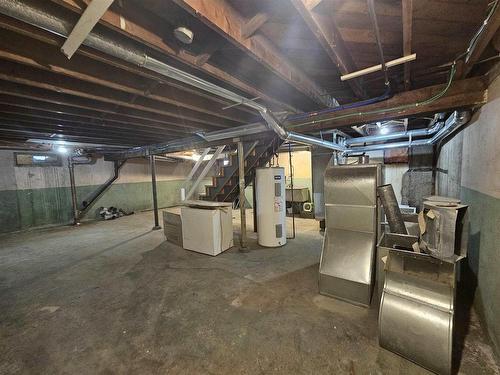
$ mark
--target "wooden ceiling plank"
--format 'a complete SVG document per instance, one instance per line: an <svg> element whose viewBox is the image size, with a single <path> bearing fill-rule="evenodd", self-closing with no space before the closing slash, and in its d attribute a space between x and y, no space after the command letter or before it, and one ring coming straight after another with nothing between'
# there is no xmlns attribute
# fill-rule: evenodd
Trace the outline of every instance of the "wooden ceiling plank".
<svg viewBox="0 0 500 375"><path fill-rule="evenodd" d="M198 115L193 113L187 114L183 114L184 111L172 109L167 111L165 104L155 102L146 98L135 97L127 93L122 93L116 90L98 86L93 84L50 72L34 69L28 66L17 64L2 60L0 67L0 78L10 82L14 82L76 96L125 107L132 108L163 115L176 120L183 126L190 127L195 129L206 128L218 129L238 124L236 123L222 122L210 116L202 114Z"/></svg>
<svg viewBox="0 0 500 375"><path fill-rule="evenodd" d="M201 66L196 64L196 56L188 53L169 44L162 35L163 29L163 21L154 15L146 12L131 2L127 1L122 3L119 8L110 8L101 18L100 23L115 30L128 37L145 44L191 67L199 70L231 86L248 94L253 97L259 97L264 101L276 108L281 109L287 109L296 112L295 108L287 103L282 102L270 96L251 85L231 75L222 69L207 62ZM76 13L81 14L90 0L51 0L54 2L64 6Z"/></svg>
<svg viewBox="0 0 500 375"><path fill-rule="evenodd" d="M352 58L344 44L341 36L334 22L333 17L327 17L316 14L308 8L308 2L305 0L291 0L294 7L304 20L321 45L332 61L337 67L341 74L347 74L356 70L356 67ZM361 98L365 97L365 93L358 80L353 80L348 83L357 97Z"/></svg>
<svg viewBox="0 0 500 375"><path fill-rule="evenodd" d="M22 109L33 110L38 110L50 113L66 115L78 117L92 122L103 122L103 121L120 125L132 126L140 128L148 129L152 131L161 130L167 130L182 134L190 134L189 130L185 130L174 125L169 125L144 119L140 120L124 115L113 114L75 107L49 101L36 100L22 97L11 96L0 93L0 105L5 105Z"/></svg>
<svg viewBox="0 0 500 375"><path fill-rule="evenodd" d="M131 131L153 135L156 134L169 134L173 136L182 136L187 134L182 132L168 128L158 128L152 129L148 127L144 127L130 124L113 122L107 119L106 120L87 117L50 110L43 108L26 108L26 106L20 106L7 104L0 102L0 112L14 114L21 117L26 116L30 116L38 118L59 121L66 121L85 126L90 125L114 130L118 129L121 131Z"/></svg>
<svg viewBox="0 0 500 375"><path fill-rule="evenodd" d="M286 124L293 130L304 132L331 129L385 120L424 114L434 113L451 110L458 108L474 107L484 105L487 100L487 79L482 76L453 82L445 95L429 104L410 107L402 110L400 106L411 105L426 100L441 92L446 85L437 85L400 93L387 100L360 108L341 110L332 115L317 116L309 121L320 121L322 122L294 126L291 124ZM347 115L353 115L349 117L341 117ZM372 112L377 110L377 114Z"/></svg>
<svg viewBox="0 0 500 375"><path fill-rule="evenodd" d="M255 35L251 38L243 38L242 33L243 17L224 0L172 0L177 4L197 18L260 63L267 67L268 69L294 87L299 91L319 104L323 106L332 106L336 104L327 92L310 79L307 75L294 65L280 52L278 48L263 35Z"/></svg>
<svg viewBox="0 0 500 375"><path fill-rule="evenodd" d="M412 45L413 13L413 0L402 0L402 12L403 34L403 55L406 56L412 54ZM411 86L411 63L406 63L404 66L404 85L406 91L410 90Z"/></svg>
<svg viewBox="0 0 500 375"><path fill-rule="evenodd" d="M22 38L11 36L0 40L0 58L7 59L15 62L58 73L71 77L144 97L185 109L219 117L222 121L227 120L236 121L240 123L248 123L254 116L234 109L226 111L210 100L170 86L161 84L157 81L149 80L129 74L122 74L114 68L92 60L84 56L76 55L70 60L57 53L57 49ZM148 90L149 86L154 83L158 84L154 90Z"/></svg>
<svg viewBox="0 0 500 375"><path fill-rule="evenodd" d="M139 109L122 107L90 99L66 94L55 91L33 86L2 80L0 80L0 94L4 94L12 97L35 100L53 105L58 104L75 108L86 110L96 111L106 118L113 116L125 117L134 121L139 121L144 124L150 123L154 123L167 126L174 126L192 133L192 128L178 126L186 123L171 117L145 111Z"/></svg>

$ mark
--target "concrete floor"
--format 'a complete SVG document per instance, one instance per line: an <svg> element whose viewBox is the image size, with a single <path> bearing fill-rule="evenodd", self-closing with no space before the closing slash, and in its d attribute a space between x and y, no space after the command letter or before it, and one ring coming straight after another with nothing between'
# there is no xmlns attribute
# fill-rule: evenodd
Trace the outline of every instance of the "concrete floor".
<svg viewBox="0 0 500 375"><path fill-rule="evenodd" d="M240 253L234 248L215 258L187 251L164 241L163 231L151 231L152 213L142 213L112 221L87 224L77 228L59 228L0 237L0 374L116 374L168 373L175 374L256 374L260 373L353 374L428 374L425 370L379 347L377 343L377 308L366 309L318 295L317 282L318 264L322 239L313 220L298 220L297 238L281 249L259 249L252 231L249 253ZM471 317L461 358L460 374L500 374L474 312Z"/></svg>

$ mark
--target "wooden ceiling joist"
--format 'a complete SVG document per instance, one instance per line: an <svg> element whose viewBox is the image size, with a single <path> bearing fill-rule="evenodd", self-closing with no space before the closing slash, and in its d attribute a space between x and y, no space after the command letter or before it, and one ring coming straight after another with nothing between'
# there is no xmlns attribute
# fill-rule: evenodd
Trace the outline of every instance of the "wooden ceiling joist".
<svg viewBox="0 0 500 375"><path fill-rule="evenodd" d="M350 73L357 69L352 58L348 51L336 26L333 19L330 15L318 14L311 9L310 1L304 0L291 0L292 4L304 20L323 48L342 75ZM358 80L353 80L348 82L355 95L360 98L365 97L365 93Z"/></svg>
<svg viewBox="0 0 500 375"><path fill-rule="evenodd" d="M70 95L52 90L21 84L18 82L12 82L0 80L0 93L17 99L21 98L23 99L34 100L51 105L51 107L55 105L62 105L73 108L97 112L105 118L117 117L127 120L119 120L122 122L129 122L133 123L138 121L142 124L158 124L167 128L172 126L180 129L178 130L193 132L192 128L179 125L178 119L163 115L134 108L127 108L86 98ZM186 124L185 120L182 125Z"/></svg>
<svg viewBox="0 0 500 375"><path fill-rule="evenodd" d="M128 108L132 108L165 116L182 126L195 129L213 129L236 126L239 122L229 121L222 121L214 116L187 111L181 111L176 107L169 106L164 103L160 103L145 97L141 97L76 79L46 71L44 71L6 61L2 61L0 65L0 78L7 81L67 94Z"/></svg>
<svg viewBox="0 0 500 375"><path fill-rule="evenodd" d="M334 102L328 93L314 82L303 72L293 64L282 54L278 48L263 35L255 35L251 38L244 38L242 34L242 27L245 22L242 16L224 0L174 0L174 2L192 14L232 43L261 63L274 73L304 94L322 106L333 106Z"/></svg>
<svg viewBox="0 0 500 375"><path fill-rule="evenodd" d="M412 54L412 40L413 18L413 5L412 0L402 0L402 13L403 35L403 55L406 56ZM409 90L411 87L411 63L406 63L404 66L404 84L405 90Z"/></svg>
<svg viewBox="0 0 500 375"><path fill-rule="evenodd" d="M164 30L163 26L164 22L154 14L145 13L144 9L138 7L130 1L124 1L119 8L110 8L101 18L100 23L128 37L145 44L191 67L199 70L253 97L258 97L269 104L271 108L280 109L286 109L296 112L295 108L287 103L283 103L245 82L235 77L218 67L207 62L202 65L197 65L197 57L173 46L166 41L163 35ZM64 6L76 13L81 14L90 0L51 0L54 2Z"/></svg>
<svg viewBox="0 0 500 375"><path fill-rule="evenodd" d="M0 40L0 58L41 69L44 69L71 77L144 97L178 107L181 113L185 110L198 112L218 117L223 121L230 120L245 124L255 116L235 109L223 110L223 105L209 99L169 85L163 85L158 82L129 74L119 74L114 68L80 55L74 55L71 60L66 59L63 55L58 53L56 48L38 43L34 43L27 39L10 35L9 42ZM154 86L154 89L149 89Z"/></svg>
<svg viewBox="0 0 500 375"><path fill-rule="evenodd" d="M459 108L469 108L485 104L487 99L487 79L481 76L453 82L446 94L431 103L415 106L416 103L425 101L439 93L444 89L446 85L437 85L400 93L385 101L358 108L340 110L331 115L316 116L307 122L316 122L301 125L292 123L287 126L296 131L309 132L375 122L391 119L442 112ZM408 105L408 108L400 108Z"/></svg>

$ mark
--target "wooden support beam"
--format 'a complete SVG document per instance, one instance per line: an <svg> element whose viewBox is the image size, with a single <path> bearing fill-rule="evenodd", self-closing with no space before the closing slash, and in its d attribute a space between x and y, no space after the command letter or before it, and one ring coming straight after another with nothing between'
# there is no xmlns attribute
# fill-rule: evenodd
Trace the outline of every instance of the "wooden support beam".
<svg viewBox="0 0 500 375"><path fill-rule="evenodd" d="M241 29L241 35L244 40L251 37L269 20L270 16L267 12L259 12L254 16L244 23L242 24Z"/></svg>
<svg viewBox="0 0 500 375"><path fill-rule="evenodd" d="M68 122L76 124L84 128L88 126L100 128L105 131L107 130L118 130L121 132L128 132L138 134L146 134L151 136L158 135L168 135L174 137L185 137L187 135L178 131L167 128L159 129L157 128L153 129L125 123L119 123L107 120L98 119L81 116L42 109L34 108L26 108L25 106L9 105L5 104L0 101L0 112L17 116L20 119L28 117L35 118L42 120L50 120Z"/></svg>
<svg viewBox="0 0 500 375"><path fill-rule="evenodd" d="M187 133L192 133L192 129L188 127L180 126L179 121L173 118L159 114L141 110L136 108L126 108L86 98L71 95L44 88L31 86L17 82L11 82L0 79L0 93L19 100L19 98L31 100L35 100L42 103L49 103L52 108L56 105L62 105L79 110L96 112L105 119L117 118L121 122L128 122L133 123L137 121L144 125L155 125L163 126L167 128L176 128Z"/></svg>
<svg viewBox="0 0 500 375"><path fill-rule="evenodd" d="M385 101L357 108L341 110L334 113L311 117L306 124L292 123L285 124L289 129L301 132L309 132L343 127L411 116L429 114L461 108L468 108L480 106L486 103L487 97L487 78L482 76L453 82L446 94L431 103L415 106L416 103L425 101L442 91L446 85L437 85L415 90L400 93ZM401 108L408 105L408 108Z"/></svg>
<svg viewBox="0 0 500 375"><path fill-rule="evenodd" d="M17 108L17 113L21 114L31 110L42 111L48 114L68 116L77 118L88 123L103 123L114 124L125 129L135 128L149 130L152 132L161 131L169 131L173 134L178 134L184 136L190 135L189 130L180 128L172 123L171 125L144 119L138 119L120 114L115 114L107 112L100 112L94 109L92 110L75 107L48 100L44 101L15 96L12 96L0 93L0 107L7 106L13 109Z"/></svg>
<svg viewBox="0 0 500 375"><path fill-rule="evenodd" d="M192 87L159 74L136 66L128 63L82 45L77 51L77 55L94 60L90 70L98 70L96 66L102 67L103 64L120 69L124 72L131 73L137 77L142 77L166 85L170 94L178 100L184 100L185 104L198 104L201 98L200 104L204 103L213 110L217 110L233 103L225 99L197 90ZM57 36L3 15L0 15L0 27L14 32L25 37L29 37L33 42L37 41L58 48L62 42L62 38ZM252 120L255 116L257 111L241 106L236 109L240 112L245 112L251 115ZM18 40L25 49L29 44L29 51L32 51L33 45L25 40ZM122 74L107 74L107 78L113 76L113 80L123 77ZM87 67L88 61L77 65ZM230 111L223 111L226 115L230 115ZM55 58L58 54L53 55L49 54L51 58ZM11 41L12 36L4 36ZM7 44L11 46L17 42ZM239 113L236 117L240 117Z"/></svg>
<svg viewBox="0 0 500 375"><path fill-rule="evenodd" d="M319 14L311 10L310 3L306 0L291 0L291 2L308 26L339 71L343 75L347 74L356 70L356 66L344 43L331 15ZM364 91L360 84L359 80L353 80L348 83L356 96L361 98L365 97Z"/></svg>
<svg viewBox="0 0 500 375"><path fill-rule="evenodd" d="M270 105L273 109L286 109L296 112L295 108L287 103L279 101L256 88L233 76L217 66L206 63L201 66L197 65L195 56L173 46L164 38L164 21L159 17L151 13L147 12L142 8L129 1L124 1L119 8L110 8L101 18L100 23L124 35L147 45L187 65L211 76L235 88L248 94L252 97L259 97ZM81 14L90 0L53 0L51 1L60 4L76 13Z"/></svg>
<svg viewBox="0 0 500 375"><path fill-rule="evenodd" d="M499 29L500 27L500 3L496 8L489 21L476 43L473 51L469 58L465 63L462 70L460 77L463 78L467 77L476 63L479 61L483 53L486 49L492 39Z"/></svg>
<svg viewBox="0 0 500 375"><path fill-rule="evenodd" d="M412 54L412 44L413 12L413 5L412 0L402 0L402 13L403 35L403 55L407 56ZM410 90L411 86L411 63L406 63L404 67L404 84L405 90Z"/></svg>
<svg viewBox="0 0 500 375"><path fill-rule="evenodd" d="M148 98L142 97L135 97L128 93L124 93L117 90L99 86L95 84L86 82L50 72L33 69L30 67L2 60L0 66L0 78L6 81L13 82L80 97L128 108L132 108L165 116L182 126L194 129L217 129L234 126L238 124L237 122L227 121L222 122L218 118L208 115L181 110L177 107L173 107L169 106L164 103L158 103Z"/></svg>
<svg viewBox="0 0 500 375"><path fill-rule="evenodd" d="M122 72L113 67L95 61L85 56L75 55L70 61L57 52L57 48L42 44L32 40L24 38L9 32L4 32L5 39L0 40L0 58L58 73L87 82L93 83L168 104L167 108L173 106L191 111L203 113L213 116L219 117L222 122L226 120L235 121L244 124L252 120L255 116L235 109L223 110L222 105L205 97L196 95L191 92L179 89L174 86L164 85L157 81ZM149 89L154 85L155 89Z"/></svg>
<svg viewBox="0 0 500 375"><path fill-rule="evenodd" d="M244 23L243 17L224 0L174 0L174 2L192 14L250 56L260 63L308 97L323 106L333 106L335 103L328 93L314 82L303 72L289 61L272 42L262 35L257 35L247 39L242 36L242 26Z"/></svg>

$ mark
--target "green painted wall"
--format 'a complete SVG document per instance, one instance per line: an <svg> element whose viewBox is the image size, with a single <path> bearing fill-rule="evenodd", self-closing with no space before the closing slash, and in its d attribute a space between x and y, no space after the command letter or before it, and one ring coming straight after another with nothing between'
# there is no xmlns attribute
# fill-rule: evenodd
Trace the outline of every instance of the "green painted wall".
<svg viewBox="0 0 500 375"><path fill-rule="evenodd" d="M477 278L476 302L480 307L479 311L484 315L490 335L498 353L500 353L500 317L498 313L500 309L500 274L499 270L500 260L500 199L461 186L461 200L469 206L468 210L470 220L468 252L468 261L472 270Z"/></svg>
<svg viewBox="0 0 500 375"><path fill-rule="evenodd" d="M69 187L11 190L0 191L0 233L22 230L34 227L41 227L51 225L62 225L71 223L71 192ZM98 219L98 209L102 206L108 207L113 206L129 211L136 211L152 209L152 194L150 182L113 184L92 207L84 219ZM160 207L166 207L176 205L179 201L182 180L157 181L158 195L158 203ZM77 191L78 202L83 201L98 186L78 186Z"/></svg>

